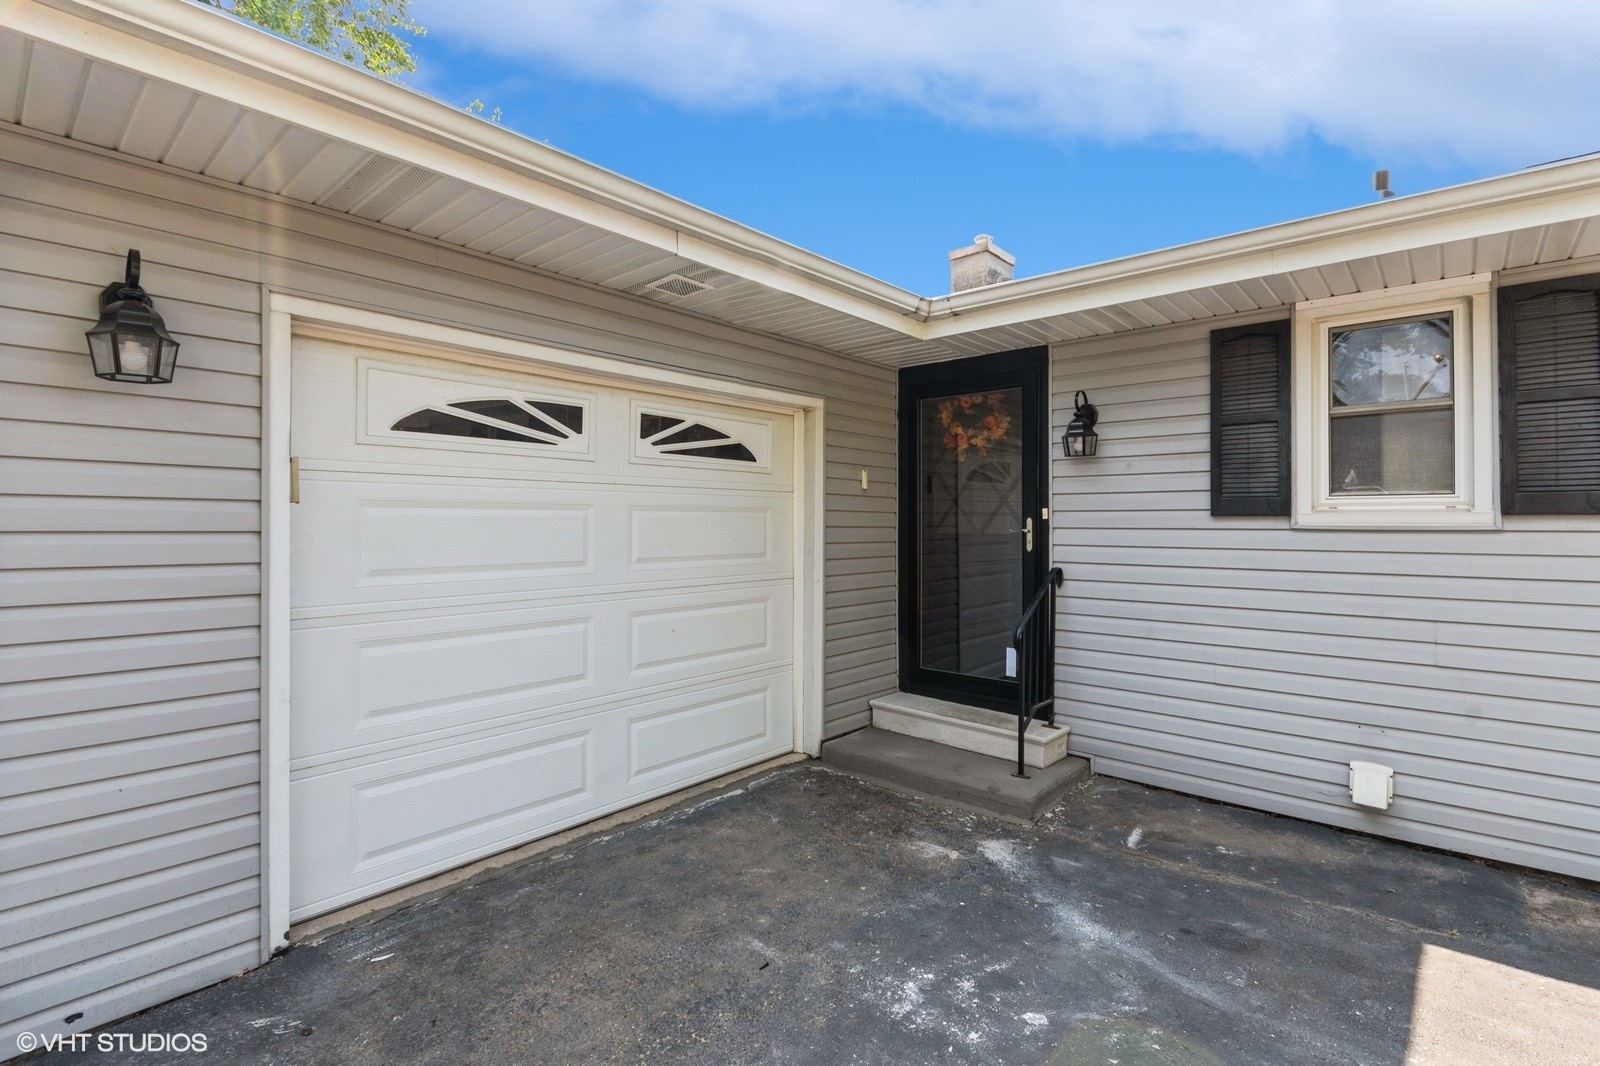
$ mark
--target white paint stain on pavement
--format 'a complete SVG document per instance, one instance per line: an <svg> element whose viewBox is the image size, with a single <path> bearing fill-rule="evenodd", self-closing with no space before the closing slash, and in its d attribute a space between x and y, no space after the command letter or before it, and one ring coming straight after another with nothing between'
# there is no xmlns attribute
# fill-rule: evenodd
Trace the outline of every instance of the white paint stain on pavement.
<svg viewBox="0 0 1600 1066"><path fill-rule="evenodd" d="M953 861L960 858L960 852L950 848L923 841L912 841L905 845L916 856L925 860L937 860Z"/></svg>
<svg viewBox="0 0 1600 1066"><path fill-rule="evenodd" d="M914 973L912 979L903 982L898 989L898 993L889 1006L889 1013L897 1018L903 1018L924 1003L924 990L934 979L934 974L930 972Z"/></svg>
<svg viewBox="0 0 1600 1066"><path fill-rule="evenodd" d="M980 854L1007 874L1016 875L1022 871L1022 862L1016 842L1005 840L984 840L977 846Z"/></svg>

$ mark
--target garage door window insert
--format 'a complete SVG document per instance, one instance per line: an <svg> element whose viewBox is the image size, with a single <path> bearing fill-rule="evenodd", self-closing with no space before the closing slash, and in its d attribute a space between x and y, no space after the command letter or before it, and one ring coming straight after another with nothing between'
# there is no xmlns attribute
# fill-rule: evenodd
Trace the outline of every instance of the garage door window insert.
<svg viewBox="0 0 1600 1066"><path fill-rule="evenodd" d="M396 431L553 446L581 435L583 431L583 410L581 406L537 400L517 401L506 397L452 402L415 411L395 422L391 428Z"/></svg>
<svg viewBox="0 0 1600 1066"><path fill-rule="evenodd" d="M758 461L754 453L745 444L738 441L728 432L703 423L669 415L646 412L640 414L639 439L660 457L683 456L751 463Z"/></svg>

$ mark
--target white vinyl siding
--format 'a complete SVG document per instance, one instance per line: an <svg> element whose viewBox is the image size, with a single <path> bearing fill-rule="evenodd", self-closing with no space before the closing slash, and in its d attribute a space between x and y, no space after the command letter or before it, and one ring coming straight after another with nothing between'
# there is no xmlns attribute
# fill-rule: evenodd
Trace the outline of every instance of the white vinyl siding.
<svg viewBox="0 0 1600 1066"><path fill-rule="evenodd" d="M1087 389L1101 411L1099 457L1053 461L1054 560L1068 575L1059 621L1058 696L1078 753L1093 756L1098 772L1368 832L1590 878L1600 878L1600 529L1594 518L1506 518L1503 531L1385 531L1290 529L1288 518L1213 518L1209 513L1209 329L1248 321L1243 318L1059 345L1053 350L1053 421L1058 436L1070 415L1073 390ZM1387 813L1365 812L1349 802L1347 765L1356 759L1395 767L1396 803Z"/></svg>
<svg viewBox="0 0 1600 1066"><path fill-rule="evenodd" d="M259 687L261 310L264 288L821 398L826 401L825 736L866 723L868 698L895 689L894 372L261 195L7 128L0 131L0 301L0 439L6 496L0 500L0 555L4 560L4 721L0 725L0 848L0 970L6 981L0 1042L24 1028L80 1031L228 976L260 962ZM175 382L165 386L116 385L93 378L84 341L101 287L119 277L128 247L142 251L146 287L182 347Z"/></svg>

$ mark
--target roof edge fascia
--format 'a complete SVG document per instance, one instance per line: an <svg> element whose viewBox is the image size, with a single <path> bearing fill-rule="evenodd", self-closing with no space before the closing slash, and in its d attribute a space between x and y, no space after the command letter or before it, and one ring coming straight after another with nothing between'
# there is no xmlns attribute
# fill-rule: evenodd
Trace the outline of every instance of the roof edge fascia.
<svg viewBox="0 0 1600 1066"><path fill-rule="evenodd" d="M1233 283L1433 244L1492 235L1523 227L1557 223L1600 214L1600 153L1467 183L1236 233L930 299L928 340L1215 285Z"/></svg>
<svg viewBox="0 0 1600 1066"><path fill-rule="evenodd" d="M468 114L189 0L19 0L4 21L28 36L295 123L368 150L389 154L919 340L929 341L1208 286L1233 283L1359 258L1600 214L1600 154L1453 186L954 294L922 297Z"/></svg>
<svg viewBox="0 0 1600 1066"><path fill-rule="evenodd" d="M316 130L324 135L444 173L919 339L930 301L913 293L736 222L245 23L218 10L187 0L21 0L5 15L5 24L26 36Z"/></svg>

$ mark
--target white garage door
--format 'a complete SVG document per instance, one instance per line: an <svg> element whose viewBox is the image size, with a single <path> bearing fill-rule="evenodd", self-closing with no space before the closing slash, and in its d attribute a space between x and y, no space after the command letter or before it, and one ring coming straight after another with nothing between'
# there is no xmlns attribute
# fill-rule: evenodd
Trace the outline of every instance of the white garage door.
<svg viewBox="0 0 1600 1066"><path fill-rule="evenodd" d="M794 439L791 417L401 355L325 340L299 337L294 344L292 451L299 461L300 502L292 511L292 614L291 911L296 921L793 748Z"/></svg>

